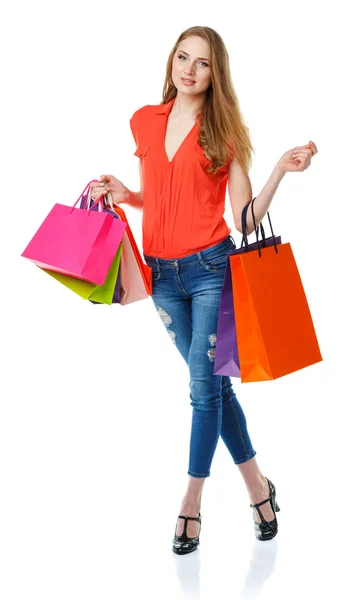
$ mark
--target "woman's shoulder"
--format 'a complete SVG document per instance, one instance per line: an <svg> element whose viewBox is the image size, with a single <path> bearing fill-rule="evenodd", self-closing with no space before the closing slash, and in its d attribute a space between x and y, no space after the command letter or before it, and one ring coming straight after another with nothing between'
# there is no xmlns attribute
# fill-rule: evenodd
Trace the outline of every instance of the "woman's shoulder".
<svg viewBox="0 0 349 600"><path fill-rule="evenodd" d="M146 139L150 137L154 129L155 123L155 116L156 112L159 108L159 105L146 105L141 107L134 111L130 119L130 124L135 141L138 146Z"/></svg>
<svg viewBox="0 0 349 600"><path fill-rule="evenodd" d="M159 105L144 105L132 113L131 119L146 119L150 117L151 115L155 114L158 109L159 109Z"/></svg>

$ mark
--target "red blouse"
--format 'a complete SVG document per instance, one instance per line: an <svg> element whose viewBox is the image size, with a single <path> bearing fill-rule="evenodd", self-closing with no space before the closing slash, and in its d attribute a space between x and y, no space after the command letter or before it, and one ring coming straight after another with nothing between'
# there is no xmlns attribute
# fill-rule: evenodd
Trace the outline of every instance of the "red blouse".
<svg viewBox="0 0 349 600"><path fill-rule="evenodd" d="M130 124L137 148L134 154L141 159L143 179L143 214L142 229L144 254L155 257L169 259L181 258L200 251L218 243L227 237L231 231L224 220L225 200L229 163L233 155L229 159L214 175L207 173L206 169L210 164L198 142L199 125L195 123L170 162L166 156L164 143L168 117L175 99L161 105L147 105L137 110L130 119Z"/></svg>

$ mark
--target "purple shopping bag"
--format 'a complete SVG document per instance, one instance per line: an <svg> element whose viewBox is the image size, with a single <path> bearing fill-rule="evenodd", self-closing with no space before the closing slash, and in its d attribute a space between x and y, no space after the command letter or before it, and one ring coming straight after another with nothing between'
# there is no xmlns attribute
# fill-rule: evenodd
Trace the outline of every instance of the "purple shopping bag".
<svg viewBox="0 0 349 600"><path fill-rule="evenodd" d="M236 333L236 329L234 307L234 301L229 256L251 250L257 250L260 244L263 247L281 244L281 236L274 237L269 214L268 212L268 217L272 233L272 237L266 238L262 223L260 223L260 227L262 235L262 240L258 241L258 228L255 229L257 237L257 241L251 244L247 242L246 225L246 220L248 207L250 202L244 208L242 212L242 224L243 236L241 247L233 249L227 253L227 260L225 273L221 296L218 321L214 370L215 375L224 375L232 377L240 377L240 365Z"/></svg>

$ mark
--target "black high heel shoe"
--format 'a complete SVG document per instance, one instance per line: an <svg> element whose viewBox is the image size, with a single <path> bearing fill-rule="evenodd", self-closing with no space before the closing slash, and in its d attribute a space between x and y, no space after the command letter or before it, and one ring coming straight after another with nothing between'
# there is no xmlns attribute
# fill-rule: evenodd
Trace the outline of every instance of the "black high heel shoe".
<svg viewBox="0 0 349 600"><path fill-rule="evenodd" d="M172 551L178 554L186 554L191 552L195 550L199 544L199 536L192 538L188 538L186 534L187 530L187 526L188 520L195 520L200 522L200 534L201 532L201 514L199 511L199 517L192 517L181 515L177 518L181 518L185 519L184 531L180 536L176 535L177 524L176 523L175 535L174 533Z"/></svg>
<svg viewBox="0 0 349 600"><path fill-rule="evenodd" d="M254 519L254 527L256 538L261 541L269 540L275 537L278 532L278 525L277 520L275 512L281 511L276 501L276 492L275 487L271 481L267 478L270 494L268 498L256 504L250 504L250 507L256 508L258 512L261 519L261 523L257 523ZM263 504L270 501L272 509L274 513L275 517L272 521L268 522L265 520L259 508Z"/></svg>

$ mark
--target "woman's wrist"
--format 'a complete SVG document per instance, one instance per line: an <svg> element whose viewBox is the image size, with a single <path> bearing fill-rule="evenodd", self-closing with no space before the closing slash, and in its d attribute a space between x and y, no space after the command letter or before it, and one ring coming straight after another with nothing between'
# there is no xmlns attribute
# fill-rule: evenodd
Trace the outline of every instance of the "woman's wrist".
<svg viewBox="0 0 349 600"><path fill-rule="evenodd" d="M122 201L131 207L133 207L137 209L142 209L143 207L143 193L142 191L138 192L133 192L126 188L125 197L126 198Z"/></svg>
<svg viewBox="0 0 349 600"><path fill-rule="evenodd" d="M128 198L129 198L131 193L129 189L124 185L124 190L123 195L124 193L124 198L123 202L126 202Z"/></svg>
<svg viewBox="0 0 349 600"><path fill-rule="evenodd" d="M282 167L280 163L278 162L277 162L274 169L274 172L280 180L281 181L284 176L285 176L286 172Z"/></svg>
<svg viewBox="0 0 349 600"><path fill-rule="evenodd" d="M122 203L126 203L128 198L131 193L125 185L124 187L124 192L118 193L118 200L116 201L115 202L113 198L113 205L116 206Z"/></svg>

